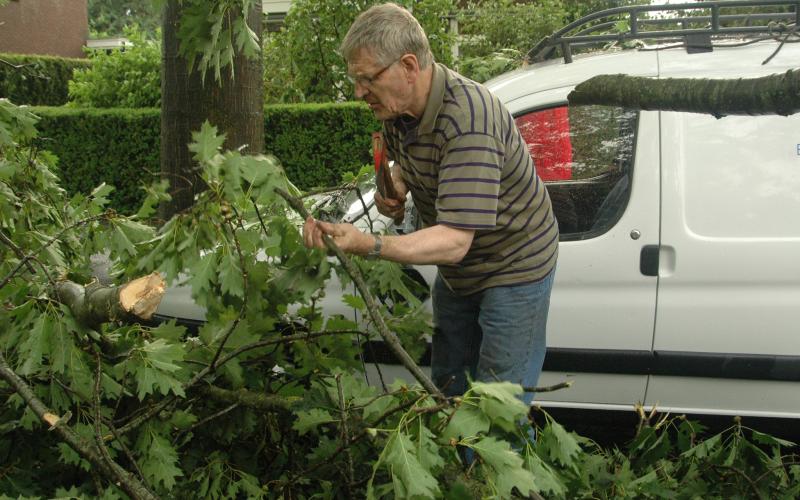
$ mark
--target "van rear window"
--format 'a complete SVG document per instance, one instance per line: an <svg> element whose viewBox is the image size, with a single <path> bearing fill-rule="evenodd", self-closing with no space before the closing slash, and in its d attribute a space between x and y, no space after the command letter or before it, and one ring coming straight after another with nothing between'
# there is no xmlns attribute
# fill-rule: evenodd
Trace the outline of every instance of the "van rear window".
<svg viewBox="0 0 800 500"><path fill-rule="evenodd" d="M607 231L619 220L629 199L638 112L610 106L569 106L564 105L520 114L515 119L532 157L538 174L547 185L559 223L562 241L585 239L597 236Z"/></svg>

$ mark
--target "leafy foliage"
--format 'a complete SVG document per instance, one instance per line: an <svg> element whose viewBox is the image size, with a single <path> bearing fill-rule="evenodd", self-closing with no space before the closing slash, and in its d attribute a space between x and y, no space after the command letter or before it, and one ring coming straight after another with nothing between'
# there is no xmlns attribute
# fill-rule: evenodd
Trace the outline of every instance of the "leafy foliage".
<svg viewBox="0 0 800 500"><path fill-rule="evenodd" d="M274 192L276 187L292 190L275 158L220 151L223 138L208 123L194 135L191 147L207 189L197 197L195 206L158 229L107 210L109 188L101 185L88 196L67 197L58 184L52 155L31 149L35 118L29 111L0 100L0 189L2 245L0 249L0 359L25 378L34 395L87 443L105 441L109 458L120 464L160 497L347 498L507 498L532 492L555 498L607 497L675 498L753 496L790 498L800 494L800 464L786 451L792 444L739 425L701 442L696 422L643 414L639 433L626 450L604 450L547 418L532 446L520 387L510 383L474 383L462 397L444 403L399 380L385 390L365 384L356 354L372 328L340 317L326 317L316 304L332 265L324 253L303 248L295 219ZM83 325L53 295L51 281L65 276L85 283L91 277L90 255L107 250L119 282L157 268L171 280L189 280L195 300L207 308L207 324L195 332L173 323L159 325L111 323L94 328ZM119 489L99 476L77 452L48 432L2 376L0 384L0 453L4 464L0 495L120 498ZM377 290L387 290L392 272L379 268L368 274ZM383 308L400 325L414 305ZM427 329L402 334L405 345L418 344ZM468 467L461 464L467 450L476 458ZM148 213L159 196L152 197L139 212ZM413 313L408 321L421 324Z"/></svg>
<svg viewBox="0 0 800 500"><path fill-rule="evenodd" d="M0 54L0 59L11 64L0 64L0 95L10 100L16 104L58 106L66 103L68 98L68 83L76 69L84 69L91 66L91 61L86 60L34 55Z"/></svg>
<svg viewBox="0 0 800 500"><path fill-rule="evenodd" d="M134 27L150 39L156 39L161 25L160 11L156 2L152 0L88 0L88 16L90 32L93 38L115 37L125 34L127 30Z"/></svg>
<svg viewBox="0 0 800 500"><path fill-rule="evenodd" d="M178 53L189 62L190 67L196 67L204 77L211 70L218 83L221 79L222 70L226 68L233 74L234 57L238 52L249 58L260 57L260 49L259 34L255 33L247 24L248 16L259 0L221 0L210 3L204 0L182 0L181 20L178 30L178 36L181 41Z"/></svg>
<svg viewBox="0 0 800 500"><path fill-rule="evenodd" d="M69 84L70 105L104 108L120 107L124 108L160 107L160 77L161 55L160 43L148 39L140 32L130 28L125 34L133 44L124 51L116 50L107 53L100 51L89 52L92 64L89 68L77 70Z"/></svg>
<svg viewBox="0 0 800 500"><path fill-rule="evenodd" d="M374 0L359 0L348 2L333 0L299 0L293 1L280 32L266 35L264 44L265 94L266 102L325 102L352 99L354 90L347 82L345 64L337 50L348 29L359 13L378 2ZM397 3L413 9L414 14L428 35L435 60L452 64L451 47L454 42L454 34L449 32L447 16L456 8L452 0L428 0L411 2L406 0Z"/></svg>

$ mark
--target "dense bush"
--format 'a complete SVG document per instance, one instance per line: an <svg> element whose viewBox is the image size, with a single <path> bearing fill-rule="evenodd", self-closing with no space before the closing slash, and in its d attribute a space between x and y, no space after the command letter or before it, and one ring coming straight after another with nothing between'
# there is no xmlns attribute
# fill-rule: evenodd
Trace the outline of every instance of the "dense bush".
<svg viewBox="0 0 800 500"><path fill-rule="evenodd" d="M161 52L159 43L147 40L137 31L127 31L126 35L133 45L124 51L98 52L91 54L92 63L90 67L75 72L73 79L69 84L69 93L70 101L78 105L107 108L116 107L139 108L160 106L160 80Z"/></svg>
<svg viewBox="0 0 800 500"><path fill-rule="evenodd" d="M4 97L17 104L59 106L67 103L68 93L68 82L72 78L74 69L83 69L91 67L91 62L86 60L34 55L0 54L0 59L10 64L0 64L0 97Z"/></svg>
<svg viewBox="0 0 800 500"><path fill-rule="evenodd" d="M156 179L160 168L159 152L160 146L160 114L158 109L111 109L37 108L33 111L42 118L38 124L43 148L52 151L58 157L63 187L70 193L87 193L103 182L116 188L110 197L113 207L124 212L134 211L145 195L140 186Z"/></svg>
<svg viewBox="0 0 800 500"><path fill-rule="evenodd" d="M356 172L361 165L371 161L371 132L379 129L380 125L366 106L360 103L341 103L335 104L281 105L265 107L265 150L274 155L281 161L290 180L301 188L306 189L316 186L329 186L337 184L345 171Z"/></svg>
<svg viewBox="0 0 800 500"><path fill-rule="evenodd" d="M134 212L145 195L140 186L156 179L160 168L160 115L158 109L114 109L36 108L34 112L42 118L38 125L43 147L58 155L63 185L71 193L88 192L102 182L116 187L110 198L113 206L122 213ZM380 126L365 105L356 103L275 106L265 108L265 150L280 159L290 180L303 189L338 184L344 171L356 172L361 165L370 161L370 134Z"/></svg>

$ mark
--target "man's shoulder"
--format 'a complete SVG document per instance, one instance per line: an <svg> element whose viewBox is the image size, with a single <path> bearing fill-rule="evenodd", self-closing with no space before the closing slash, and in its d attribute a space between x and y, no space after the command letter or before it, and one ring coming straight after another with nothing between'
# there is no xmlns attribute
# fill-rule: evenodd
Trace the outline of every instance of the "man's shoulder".
<svg viewBox="0 0 800 500"><path fill-rule="evenodd" d="M505 113L505 107L500 100L483 85L468 78L450 69L445 67L445 89L440 116L451 117L459 123L468 123L472 125L478 124L482 130L484 121L503 119L498 112Z"/></svg>

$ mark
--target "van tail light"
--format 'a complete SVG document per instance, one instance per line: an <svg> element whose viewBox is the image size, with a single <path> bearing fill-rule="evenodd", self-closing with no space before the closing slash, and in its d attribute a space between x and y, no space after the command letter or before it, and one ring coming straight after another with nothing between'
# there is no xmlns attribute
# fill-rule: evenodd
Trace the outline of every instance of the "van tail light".
<svg viewBox="0 0 800 500"><path fill-rule="evenodd" d="M516 119L516 123L521 132L523 138L527 144L539 177L544 181L568 180L572 178L572 146L570 138L570 127L568 109L567 105L529 113Z"/></svg>

